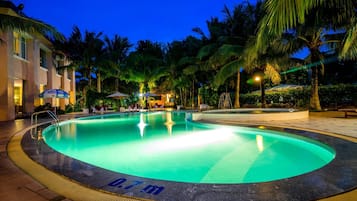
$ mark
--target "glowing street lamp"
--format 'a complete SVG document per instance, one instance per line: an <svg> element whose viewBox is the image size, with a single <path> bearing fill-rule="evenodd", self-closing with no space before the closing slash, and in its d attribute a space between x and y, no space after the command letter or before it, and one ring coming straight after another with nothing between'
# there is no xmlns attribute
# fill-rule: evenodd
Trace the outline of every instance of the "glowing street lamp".
<svg viewBox="0 0 357 201"><path fill-rule="evenodd" d="M261 80L261 77L259 76L255 76L254 80L258 82L262 81Z"/></svg>
<svg viewBox="0 0 357 201"><path fill-rule="evenodd" d="M257 83L258 81L260 85L261 97L261 108L265 108L266 107L265 100L265 96L264 81L264 77L259 75L258 75L254 77L254 79Z"/></svg>

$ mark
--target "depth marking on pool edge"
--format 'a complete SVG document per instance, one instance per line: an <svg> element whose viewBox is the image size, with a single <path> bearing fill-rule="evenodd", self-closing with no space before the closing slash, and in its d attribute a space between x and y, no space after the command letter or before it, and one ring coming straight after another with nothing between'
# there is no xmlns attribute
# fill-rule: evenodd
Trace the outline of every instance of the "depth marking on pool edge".
<svg viewBox="0 0 357 201"><path fill-rule="evenodd" d="M120 188L122 188L126 190L134 188L141 186L142 187L144 183L143 181L136 181L138 180L133 181L129 181L125 178L119 178L109 183L108 186ZM146 193L148 194L157 195L161 193L164 189L164 187L150 184L149 184L144 187L145 188L139 188L141 189L140 192ZM122 184L126 183L125 184L125 185Z"/></svg>

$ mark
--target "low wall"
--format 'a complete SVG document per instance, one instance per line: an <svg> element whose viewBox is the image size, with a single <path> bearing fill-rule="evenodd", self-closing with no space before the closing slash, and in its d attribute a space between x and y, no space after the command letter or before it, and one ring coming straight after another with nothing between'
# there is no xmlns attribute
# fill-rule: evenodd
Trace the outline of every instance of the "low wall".
<svg viewBox="0 0 357 201"><path fill-rule="evenodd" d="M229 120L230 122L235 121L260 121L283 120L290 120L308 118L309 116L309 110L302 111L291 109L269 108L248 108L250 109L244 108L246 109L234 109L214 110L199 112L191 113L190 119L194 121L203 120Z"/></svg>

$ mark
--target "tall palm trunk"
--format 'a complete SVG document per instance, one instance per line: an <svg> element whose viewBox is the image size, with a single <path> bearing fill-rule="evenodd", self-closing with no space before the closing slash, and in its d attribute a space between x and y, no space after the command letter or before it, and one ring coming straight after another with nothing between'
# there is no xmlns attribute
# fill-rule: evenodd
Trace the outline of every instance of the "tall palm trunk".
<svg viewBox="0 0 357 201"><path fill-rule="evenodd" d="M261 95L261 108L266 108L266 104L265 91L265 73L264 73L267 67L267 65L264 65L260 67L260 69L262 73L260 76L260 82L259 80Z"/></svg>
<svg viewBox="0 0 357 201"><path fill-rule="evenodd" d="M310 109L320 111L321 109L319 97L318 90L318 67L316 66L314 67L312 67L312 73L311 88L310 105Z"/></svg>
<svg viewBox="0 0 357 201"><path fill-rule="evenodd" d="M119 79L117 78L115 78L115 90L118 91L119 91Z"/></svg>
<svg viewBox="0 0 357 201"><path fill-rule="evenodd" d="M91 67L86 68L88 69L87 71L88 85L83 88L83 97L84 107L87 107L89 110L89 108L91 106L87 105L87 93L90 88L91 90L92 81L91 74L92 70L91 72Z"/></svg>
<svg viewBox="0 0 357 201"><path fill-rule="evenodd" d="M183 94L183 90L180 86L179 91L180 101L180 105L184 105L184 99Z"/></svg>
<svg viewBox="0 0 357 201"><path fill-rule="evenodd" d="M191 101L192 99L191 103L192 101L191 106L192 104L192 109L194 109L195 105L195 100L194 102L195 96L195 86L194 85L195 83L193 79L192 86L192 91L191 95L192 93L191 99L192 97Z"/></svg>
<svg viewBox="0 0 357 201"><path fill-rule="evenodd" d="M319 96L318 91L318 79L319 71L318 66L314 66L310 69L312 69L311 90L310 103L310 109L320 111L321 109ZM319 59L317 50L313 49L310 49L311 55L311 62L313 63L318 61Z"/></svg>
<svg viewBox="0 0 357 201"><path fill-rule="evenodd" d="M97 92L100 93L101 93L101 87L102 89L101 84L101 75L99 71L97 74Z"/></svg>
<svg viewBox="0 0 357 201"><path fill-rule="evenodd" d="M184 88L184 102L183 103L185 107L188 106L188 102L187 104L188 100L188 91L190 91L186 88Z"/></svg>
<svg viewBox="0 0 357 201"><path fill-rule="evenodd" d="M234 108L240 108L240 100L239 102L240 94L240 72L238 69L237 76L236 90L235 97Z"/></svg>
<svg viewBox="0 0 357 201"><path fill-rule="evenodd" d="M83 107L86 108L87 106L87 96L88 86L84 86L86 87L83 87L82 93L83 97Z"/></svg>

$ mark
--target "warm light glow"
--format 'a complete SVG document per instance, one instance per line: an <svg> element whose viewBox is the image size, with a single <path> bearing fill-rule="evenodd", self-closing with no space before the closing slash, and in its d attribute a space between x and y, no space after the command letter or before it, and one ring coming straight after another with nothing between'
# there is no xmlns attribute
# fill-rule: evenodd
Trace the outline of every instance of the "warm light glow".
<svg viewBox="0 0 357 201"><path fill-rule="evenodd" d="M60 106L60 99L59 98L55 98L54 102L55 101L54 107L55 106L57 107Z"/></svg>
<svg viewBox="0 0 357 201"><path fill-rule="evenodd" d="M42 93L45 89L45 85L44 84L40 84L40 88L39 86L40 91L38 92ZM42 98L38 99L40 100L40 105L44 105L45 103L44 104L44 99Z"/></svg>
<svg viewBox="0 0 357 201"><path fill-rule="evenodd" d="M18 106L22 106L22 99L23 93L22 95L23 89L22 80L14 80L14 104Z"/></svg>
<svg viewBox="0 0 357 201"><path fill-rule="evenodd" d="M265 129L265 126L261 125L262 126L258 126L259 129Z"/></svg>
<svg viewBox="0 0 357 201"><path fill-rule="evenodd" d="M261 79L261 77L260 76L256 76L255 75L254 80L259 82Z"/></svg>
<svg viewBox="0 0 357 201"><path fill-rule="evenodd" d="M166 120L165 124L168 130L169 135L172 135L172 128L175 123L175 122L172 121L172 113L170 112L166 112Z"/></svg>
<svg viewBox="0 0 357 201"><path fill-rule="evenodd" d="M232 138L237 136L228 128L219 128L213 130L197 132L193 134L191 134L180 136L176 136L163 140L158 140L148 145L147 150L151 153L149 154L171 151L186 150L190 148L204 146L210 144L228 141L233 139Z"/></svg>
<svg viewBox="0 0 357 201"><path fill-rule="evenodd" d="M144 135L144 130L147 125L144 121L144 115L142 112L140 115L140 122L138 124L139 130L140 128L140 134L142 138Z"/></svg>
<svg viewBox="0 0 357 201"><path fill-rule="evenodd" d="M260 152L264 151L264 147L263 136L259 135L256 136L256 141L258 149Z"/></svg>
<svg viewBox="0 0 357 201"><path fill-rule="evenodd" d="M61 132L59 127L56 127L55 130L56 136L56 140L60 140L61 138Z"/></svg>
<svg viewBox="0 0 357 201"><path fill-rule="evenodd" d="M170 102L170 97L171 95L170 94L166 94L166 102Z"/></svg>

